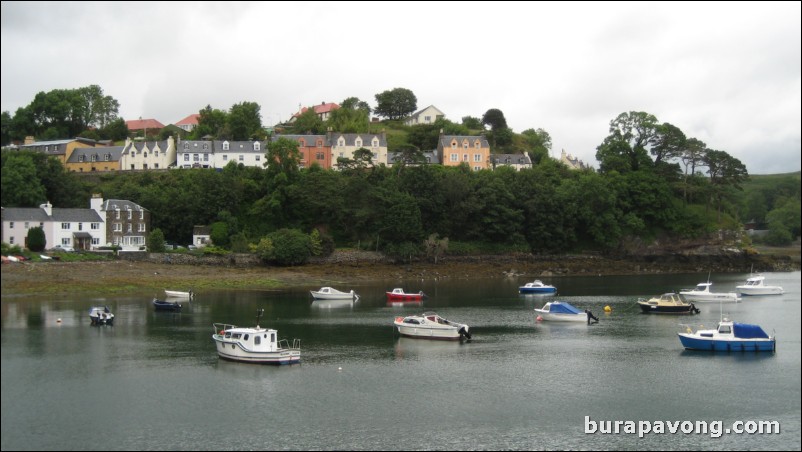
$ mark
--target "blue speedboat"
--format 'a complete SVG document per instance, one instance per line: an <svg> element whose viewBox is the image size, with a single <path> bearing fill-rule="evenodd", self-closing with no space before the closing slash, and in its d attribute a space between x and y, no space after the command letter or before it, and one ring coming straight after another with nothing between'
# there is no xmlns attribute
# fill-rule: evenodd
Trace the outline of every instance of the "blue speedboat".
<svg viewBox="0 0 802 452"><path fill-rule="evenodd" d="M542 283L539 279L534 281L535 282L527 283L523 286L519 286L519 293L524 294L552 294L556 293L556 287Z"/></svg>
<svg viewBox="0 0 802 452"><path fill-rule="evenodd" d="M684 348L691 350L714 351L766 351L773 352L776 348L776 340L774 336L769 336L760 326L748 324L735 323L724 318L718 325L717 329L693 331L689 326L685 333L677 333Z"/></svg>

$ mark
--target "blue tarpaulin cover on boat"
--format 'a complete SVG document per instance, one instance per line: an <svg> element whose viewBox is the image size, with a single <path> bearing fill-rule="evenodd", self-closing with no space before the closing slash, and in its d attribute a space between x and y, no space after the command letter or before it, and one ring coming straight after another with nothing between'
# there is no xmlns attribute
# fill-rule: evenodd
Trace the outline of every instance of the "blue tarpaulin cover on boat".
<svg viewBox="0 0 802 452"><path fill-rule="evenodd" d="M552 303L550 306L550 313L567 314L580 314L585 312L580 310L566 302L561 302L558 304Z"/></svg>
<svg viewBox="0 0 802 452"><path fill-rule="evenodd" d="M745 339L764 338L768 338L768 335L764 332L760 326L748 324L734 323L733 326L733 333L735 337Z"/></svg>

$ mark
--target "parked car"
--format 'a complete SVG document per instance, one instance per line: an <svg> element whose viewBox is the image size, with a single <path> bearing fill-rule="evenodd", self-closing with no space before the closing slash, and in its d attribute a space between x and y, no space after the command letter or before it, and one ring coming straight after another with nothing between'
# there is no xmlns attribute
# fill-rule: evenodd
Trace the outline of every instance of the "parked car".
<svg viewBox="0 0 802 452"><path fill-rule="evenodd" d="M54 251L70 252L74 252L75 251L73 247L68 245L63 245L59 244L54 247L53 250Z"/></svg>

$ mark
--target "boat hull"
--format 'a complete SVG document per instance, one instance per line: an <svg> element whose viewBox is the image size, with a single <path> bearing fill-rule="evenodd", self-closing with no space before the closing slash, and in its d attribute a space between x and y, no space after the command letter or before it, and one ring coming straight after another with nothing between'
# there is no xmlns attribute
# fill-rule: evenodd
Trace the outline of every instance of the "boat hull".
<svg viewBox="0 0 802 452"><path fill-rule="evenodd" d="M342 293L336 294L326 293L322 293L314 291L310 291L314 299L319 300L353 300L355 297L353 293Z"/></svg>
<svg viewBox="0 0 802 452"><path fill-rule="evenodd" d="M518 289L520 294L552 294L556 293L556 288L526 288L522 287Z"/></svg>
<svg viewBox="0 0 802 452"><path fill-rule="evenodd" d="M691 292L679 292L687 302L708 302L735 303L740 301L736 293L729 294L725 293L720 294L710 293L695 294Z"/></svg>
<svg viewBox="0 0 802 452"><path fill-rule="evenodd" d="M399 322L395 322L398 331L402 336L414 338L437 340L459 340L462 336L458 328L429 328L419 325L407 325Z"/></svg>
<svg viewBox="0 0 802 452"><path fill-rule="evenodd" d="M546 321L567 322L578 322L587 323L588 317L586 313L576 314L553 313L540 309L535 309L535 311L542 319Z"/></svg>
<svg viewBox="0 0 802 452"><path fill-rule="evenodd" d="M164 302L158 302L154 301L153 304L155 311L165 311L174 312L181 311L182 305L178 303Z"/></svg>
<svg viewBox="0 0 802 452"><path fill-rule="evenodd" d="M642 303L638 303L643 313L658 314L676 314L680 315L687 314L692 314L692 306L659 306L646 304Z"/></svg>
<svg viewBox="0 0 802 452"><path fill-rule="evenodd" d="M756 352L761 351L774 352L776 349L776 340L772 338L770 339L721 339L700 337L696 335L688 333L678 333L679 338L681 343L684 348L690 350L709 351L732 352Z"/></svg>
<svg viewBox="0 0 802 452"><path fill-rule="evenodd" d="M766 286L761 287L736 287L737 292L743 296L749 296L772 295L782 295L784 292L782 288L778 287Z"/></svg>
<svg viewBox="0 0 802 452"><path fill-rule="evenodd" d="M394 302L412 302L416 301L418 302L423 300L423 296L420 294L404 294L402 295L394 294L387 292L387 300Z"/></svg>
<svg viewBox="0 0 802 452"><path fill-rule="evenodd" d="M279 349L275 351L258 352L247 350L238 343L234 341L229 341L222 339L216 334L212 336L216 344L218 356L223 359L232 361L261 364L282 365L300 363L300 350L286 349Z"/></svg>
<svg viewBox="0 0 802 452"><path fill-rule="evenodd" d="M176 291L166 290L164 292L167 297L176 298L192 298L193 296L193 292Z"/></svg>

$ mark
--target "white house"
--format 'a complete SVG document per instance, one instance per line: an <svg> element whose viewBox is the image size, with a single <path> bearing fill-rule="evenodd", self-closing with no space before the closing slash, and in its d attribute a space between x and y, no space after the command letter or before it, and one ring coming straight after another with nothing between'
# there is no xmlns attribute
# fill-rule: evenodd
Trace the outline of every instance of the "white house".
<svg viewBox="0 0 802 452"><path fill-rule="evenodd" d="M405 125L433 124L437 119L445 117L445 114L434 106L431 105L413 114L405 120Z"/></svg>
<svg viewBox="0 0 802 452"><path fill-rule="evenodd" d="M139 141L135 142L127 138L120 160L120 169L124 171L131 170L166 169L175 165L177 156L174 138L169 136L167 140L156 142L145 142Z"/></svg>
<svg viewBox="0 0 802 452"><path fill-rule="evenodd" d="M104 218L95 209L55 208L48 202L36 208L4 208L2 222L2 236L5 243L25 248L29 229L33 227L42 227L45 234L47 250L57 245L70 246L77 250L90 250L106 244L106 232Z"/></svg>
<svg viewBox="0 0 802 452"><path fill-rule="evenodd" d="M245 166L264 168L266 148L266 142L256 141L213 141L213 168L223 168L232 161Z"/></svg>
<svg viewBox="0 0 802 452"><path fill-rule="evenodd" d="M532 163L531 159L527 153L523 153L521 154L491 154L490 158L493 169L503 166L507 166L511 167L517 171L527 168L532 168Z"/></svg>
<svg viewBox="0 0 802 452"><path fill-rule="evenodd" d="M327 132L328 141L331 145L332 159L332 165L335 166L338 158L342 158L353 159L355 151L361 148L369 149L373 153L372 160L375 165L384 164L388 164L386 132L382 132L378 134L361 134L345 133Z"/></svg>

